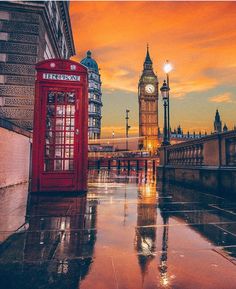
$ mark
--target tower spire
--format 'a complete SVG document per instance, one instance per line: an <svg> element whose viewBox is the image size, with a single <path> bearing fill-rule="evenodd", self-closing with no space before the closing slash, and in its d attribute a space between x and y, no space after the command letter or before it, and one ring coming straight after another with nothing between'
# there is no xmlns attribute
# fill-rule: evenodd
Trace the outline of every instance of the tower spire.
<svg viewBox="0 0 236 289"><path fill-rule="evenodd" d="M149 50L149 45L147 42L147 49L146 56L144 64L152 64L152 61L150 57Z"/></svg>
<svg viewBox="0 0 236 289"><path fill-rule="evenodd" d="M222 124L220 116L218 109L219 108L217 108L215 116L214 125L214 131L217 132L222 132Z"/></svg>

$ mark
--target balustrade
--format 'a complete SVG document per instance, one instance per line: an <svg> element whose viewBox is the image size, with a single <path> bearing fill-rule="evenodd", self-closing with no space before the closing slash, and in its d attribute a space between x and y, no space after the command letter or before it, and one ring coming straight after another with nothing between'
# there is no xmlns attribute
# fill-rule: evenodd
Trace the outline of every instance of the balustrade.
<svg viewBox="0 0 236 289"><path fill-rule="evenodd" d="M236 166L236 137L232 138L231 138L226 141L226 164L229 166Z"/></svg>
<svg viewBox="0 0 236 289"><path fill-rule="evenodd" d="M203 148L204 148L202 143L198 144L196 144L186 145L182 147L178 148L168 148L167 151L167 164L170 165L175 165L194 166L199 166L203 165L204 161L203 156Z"/></svg>

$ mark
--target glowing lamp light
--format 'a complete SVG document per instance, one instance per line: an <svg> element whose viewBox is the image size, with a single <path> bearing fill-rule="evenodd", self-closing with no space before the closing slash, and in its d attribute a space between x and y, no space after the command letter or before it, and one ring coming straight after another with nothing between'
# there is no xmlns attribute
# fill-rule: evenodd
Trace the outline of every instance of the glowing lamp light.
<svg viewBox="0 0 236 289"><path fill-rule="evenodd" d="M164 70L166 74L167 73L168 74L173 68L174 67L170 64L172 63L169 63L167 60L164 66Z"/></svg>

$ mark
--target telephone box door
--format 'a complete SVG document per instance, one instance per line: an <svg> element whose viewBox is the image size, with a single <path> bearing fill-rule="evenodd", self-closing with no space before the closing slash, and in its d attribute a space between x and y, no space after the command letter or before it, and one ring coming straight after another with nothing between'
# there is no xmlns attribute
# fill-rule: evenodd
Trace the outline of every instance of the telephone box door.
<svg viewBox="0 0 236 289"><path fill-rule="evenodd" d="M40 168L40 191L42 191L53 188L57 188L57 190L74 190L75 187L78 181L78 175L77 175L79 163L79 121L80 109L81 89L72 89L63 87L55 89L51 87L42 87L42 93L44 94L42 108L46 108L42 113L42 118L41 135L45 137L43 147L42 144L40 154L43 161Z"/></svg>

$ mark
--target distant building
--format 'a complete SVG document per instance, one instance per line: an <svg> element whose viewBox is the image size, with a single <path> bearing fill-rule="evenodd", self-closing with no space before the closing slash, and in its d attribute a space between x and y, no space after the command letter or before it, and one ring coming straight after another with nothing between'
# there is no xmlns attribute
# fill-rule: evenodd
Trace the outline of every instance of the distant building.
<svg viewBox="0 0 236 289"><path fill-rule="evenodd" d="M69 14L69 1L1 1L0 22L1 31L0 36L0 117L4 118L13 122L23 128L31 130L33 126L34 83L35 81L35 64L40 61L51 58L68 58L75 54L75 50L74 45Z"/></svg>
<svg viewBox="0 0 236 289"><path fill-rule="evenodd" d="M228 128L226 124L224 124L223 128L223 132L227 132L228 130Z"/></svg>
<svg viewBox="0 0 236 289"><path fill-rule="evenodd" d="M214 123L214 132L218 133L221 132L222 132L222 124L220 116L218 109L216 111Z"/></svg>
<svg viewBox="0 0 236 289"><path fill-rule="evenodd" d="M143 71L139 81L138 88L139 110L139 136L143 138L139 143L139 148L141 149L153 151L157 149L159 143L158 136L158 79L153 70L153 64L149 54L149 50L147 46L147 51L145 60L143 66Z"/></svg>
<svg viewBox="0 0 236 289"><path fill-rule="evenodd" d="M81 64L85 65L88 69L88 76L89 84L88 93L89 103L88 112L89 116L88 125L88 131L89 139L100 139L101 131L101 120L102 116L101 111L102 103L101 96L102 98L101 85L101 81L98 67L97 62L91 57L91 53L89 50L86 57L81 61Z"/></svg>

